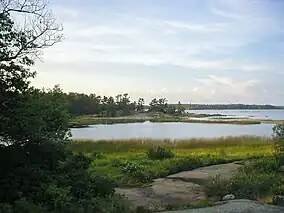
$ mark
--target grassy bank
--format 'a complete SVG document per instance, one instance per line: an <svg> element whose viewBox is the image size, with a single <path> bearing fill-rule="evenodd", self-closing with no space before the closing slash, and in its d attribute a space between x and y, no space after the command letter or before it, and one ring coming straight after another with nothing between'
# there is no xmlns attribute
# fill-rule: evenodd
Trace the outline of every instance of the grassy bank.
<svg viewBox="0 0 284 213"><path fill-rule="evenodd" d="M191 123L201 123L218 124L229 124L244 125L261 124L261 121L255 120L221 120L223 119L217 120L198 120L182 118L179 117L175 118L170 118L164 117L166 118L160 117L162 118L156 118L149 120L152 122L174 122Z"/></svg>
<svg viewBox="0 0 284 213"><path fill-rule="evenodd" d="M190 117L184 117L186 116L181 117L173 116L166 116L147 118L144 117L138 118L127 117L123 118L99 118L87 116L80 116L82 117L77 117L72 119L69 124L71 128L75 128L86 127L89 125L106 124L111 124L132 123L142 123L148 121L157 123L158 122L170 122L191 123L201 123L222 124L226 124L245 125L249 125L265 123L275 124L279 123L283 123L284 121L262 120L252 120L248 119L244 120L228 119L200 120L190 119Z"/></svg>
<svg viewBox="0 0 284 213"><path fill-rule="evenodd" d="M271 140L257 137L229 137L209 140L205 139L177 140L178 141L160 140L126 140L104 141L86 141L78 140L71 142L71 147L74 152L81 152L91 157L93 161L90 171L94 174L99 174L107 177L115 181L120 186L134 186L148 184L155 178L164 177L170 174L203 166L228 162L238 160L263 157L266 156L272 156L273 149ZM158 145L171 151L175 156L164 160L152 160L147 157L147 151L152 147Z"/></svg>

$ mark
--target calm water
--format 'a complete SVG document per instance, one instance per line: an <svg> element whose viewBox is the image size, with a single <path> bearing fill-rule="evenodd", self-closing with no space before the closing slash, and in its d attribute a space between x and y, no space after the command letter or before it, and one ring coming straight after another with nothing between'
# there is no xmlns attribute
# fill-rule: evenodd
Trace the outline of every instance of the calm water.
<svg viewBox="0 0 284 213"><path fill-rule="evenodd" d="M242 118L249 118L247 117L254 119L265 119L280 120L284 120L284 110L189 110L186 112L201 114L219 114L226 115L231 117Z"/></svg>
<svg viewBox="0 0 284 213"><path fill-rule="evenodd" d="M218 124L190 123L154 123L146 122L144 123L125 124L105 125L94 125L88 128L76 129L72 129L72 134L74 139L93 139L97 140L102 139L122 139L141 138L164 139L176 139L199 138L210 138L226 136L238 136L242 135L265 136L271 136L272 130L272 125L268 124L254 125L240 125Z"/></svg>
<svg viewBox="0 0 284 213"><path fill-rule="evenodd" d="M257 136L271 136L273 125L269 124L249 125L216 124L196 123L154 123L147 122L143 123L126 124L104 125L93 125L88 128L76 129L71 130L74 139L93 139L98 140L103 139L107 140L110 139L122 139L141 138L164 139L177 139L200 138L210 138L228 136L240 136L244 135ZM198 113L223 114L238 117L246 117L266 119L284 120L284 110L201 110L189 111L191 112Z"/></svg>

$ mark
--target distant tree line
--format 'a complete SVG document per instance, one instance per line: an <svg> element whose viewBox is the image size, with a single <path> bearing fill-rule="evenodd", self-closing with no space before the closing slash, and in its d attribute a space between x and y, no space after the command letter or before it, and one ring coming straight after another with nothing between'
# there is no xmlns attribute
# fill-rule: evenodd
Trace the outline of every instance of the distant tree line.
<svg viewBox="0 0 284 213"><path fill-rule="evenodd" d="M185 110L184 106L180 102L175 105L168 105L166 98L154 98L146 108L145 104L145 100L139 97L137 101L131 101L129 96L127 93L123 94L119 94L114 97L110 96L102 96L94 94L89 94L77 93L71 92L73 93L64 94L68 104L69 113L74 116L87 115L96 115L100 117L110 117L131 115L131 114L148 111L149 112L163 113L172 114L182 114Z"/></svg>
<svg viewBox="0 0 284 213"><path fill-rule="evenodd" d="M198 110L215 109L281 109L284 107L269 105L258 105L252 104L254 105L240 104L184 104L185 108L194 110Z"/></svg>
<svg viewBox="0 0 284 213"><path fill-rule="evenodd" d="M111 96L102 96L94 94L87 94L71 92L72 93L63 93L68 103L69 113L74 116L89 115L95 115L99 117L111 117L133 115L131 114L146 112L144 111L166 114L176 115L180 115L184 113L186 109L191 110L198 110L221 109L281 109L281 107L270 105L257 105L235 104L182 104L180 101L176 104L168 104L168 100L165 98L153 98L147 105L144 98L140 98L136 101L132 101L127 93L123 94L119 94L113 97Z"/></svg>
<svg viewBox="0 0 284 213"><path fill-rule="evenodd" d="M138 111L138 112L143 110L144 102L144 98L139 98L137 102L135 101L131 102L128 93L123 94L119 94L115 97L109 96L110 97L93 94L88 95L80 93L71 93L65 94L69 107L69 111L71 115L79 116L80 115L96 115L104 117L108 117L121 116L132 114L133 112Z"/></svg>

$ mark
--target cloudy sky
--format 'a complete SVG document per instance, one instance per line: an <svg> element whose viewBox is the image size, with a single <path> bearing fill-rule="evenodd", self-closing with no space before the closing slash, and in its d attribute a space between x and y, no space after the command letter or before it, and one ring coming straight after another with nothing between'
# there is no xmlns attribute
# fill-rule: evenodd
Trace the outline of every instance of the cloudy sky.
<svg viewBox="0 0 284 213"><path fill-rule="evenodd" d="M114 95L127 92L134 99L140 96L148 100L154 97L167 97L170 102L219 103L263 103L284 105L284 12L284 1L280 0L145 0L52 0L52 8L59 21L64 27L65 40L51 48L46 50L43 57L43 62L38 62L36 66L38 75L33 84L39 87L51 87L57 83L67 92L72 91L105 95Z"/></svg>

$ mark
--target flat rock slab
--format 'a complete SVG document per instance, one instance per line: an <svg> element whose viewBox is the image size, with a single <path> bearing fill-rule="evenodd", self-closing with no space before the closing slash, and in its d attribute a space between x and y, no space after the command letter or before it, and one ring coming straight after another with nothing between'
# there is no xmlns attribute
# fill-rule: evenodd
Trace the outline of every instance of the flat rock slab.
<svg viewBox="0 0 284 213"><path fill-rule="evenodd" d="M225 204L217 206L189 210L171 211L166 211L162 213L284 213L284 208L282 207L275 206L264 204L259 204L253 201L247 200L232 200Z"/></svg>
<svg viewBox="0 0 284 213"><path fill-rule="evenodd" d="M210 166L204 167L189 171L186 171L171 175L166 178L171 179L175 179L202 184L204 183L210 178L220 175L220 177L224 179L228 179L232 177L238 170L242 165L235 163L229 163L227 164L223 164Z"/></svg>
<svg viewBox="0 0 284 213"><path fill-rule="evenodd" d="M176 205L181 204L179 205L190 203L196 203L202 200L207 199L200 185L192 183L180 181L181 180L173 180L161 178L160 179L156 179L151 187L143 188L135 188L127 189L117 188L115 193L121 194L127 197L129 201L130 201L136 206L142 206L151 208L164 207L167 205Z"/></svg>

